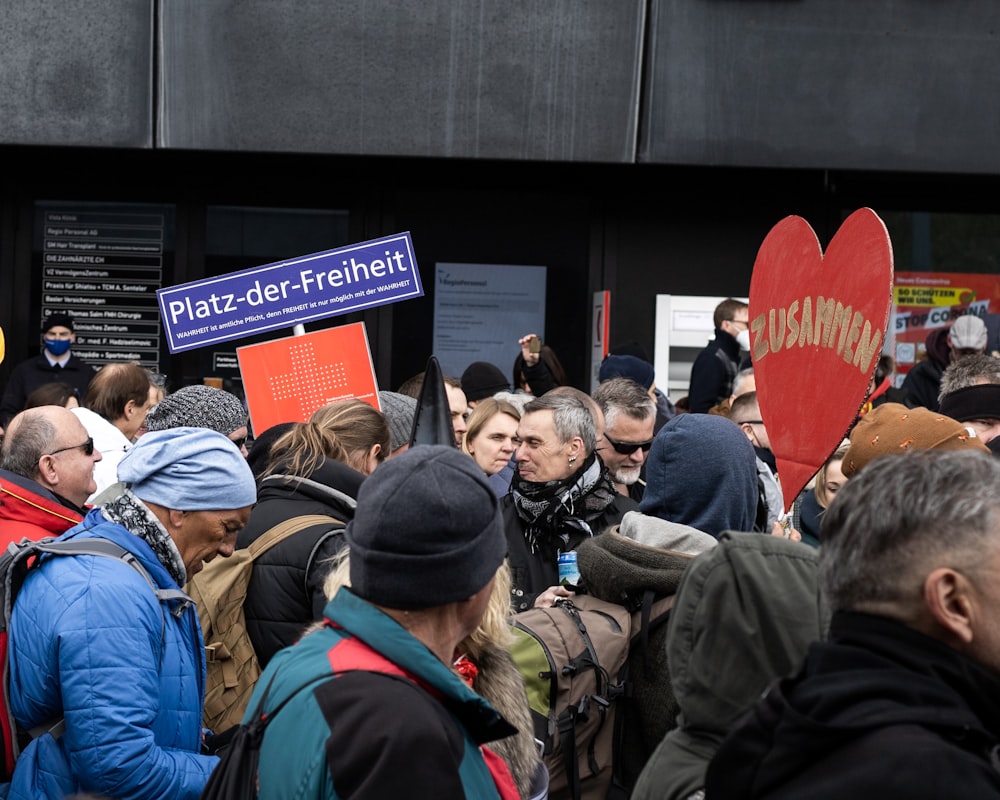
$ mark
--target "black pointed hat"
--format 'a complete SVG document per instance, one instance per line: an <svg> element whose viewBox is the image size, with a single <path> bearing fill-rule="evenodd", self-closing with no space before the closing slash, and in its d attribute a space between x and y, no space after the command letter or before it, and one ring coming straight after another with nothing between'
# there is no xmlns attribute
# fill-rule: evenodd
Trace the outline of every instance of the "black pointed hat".
<svg viewBox="0 0 1000 800"><path fill-rule="evenodd" d="M416 407L410 441L410 447L423 444L454 446L455 440L454 430L451 420L451 411L440 365L436 357L432 355L428 361Z"/></svg>

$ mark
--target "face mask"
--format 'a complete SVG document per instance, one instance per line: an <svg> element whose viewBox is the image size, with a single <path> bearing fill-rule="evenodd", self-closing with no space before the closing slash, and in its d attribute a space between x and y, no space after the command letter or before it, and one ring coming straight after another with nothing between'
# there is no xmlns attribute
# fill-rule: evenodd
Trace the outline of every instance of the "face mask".
<svg viewBox="0 0 1000 800"><path fill-rule="evenodd" d="M44 346L54 356L59 357L68 352L72 344L69 339L59 340L44 339Z"/></svg>
<svg viewBox="0 0 1000 800"><path fill-rule="evenodd" d="M750 351L750 336L748 328L740 331L736 338L739 345L742 350L746 351Z"/></svg>

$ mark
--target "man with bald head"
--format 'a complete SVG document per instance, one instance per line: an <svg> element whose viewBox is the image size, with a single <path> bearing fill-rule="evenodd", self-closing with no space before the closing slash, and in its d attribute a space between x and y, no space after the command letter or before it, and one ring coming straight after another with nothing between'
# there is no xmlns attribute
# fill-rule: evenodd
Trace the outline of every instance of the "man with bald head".
<svg viewBox="0 0 1000 800"><path fill-rule="evenodd" d="M102 457L82 424L72 412L60 406L41 406L18 413L8 425L0 453L0 542L3 546L26 537L33 539L60 534L82 520L87 498L95 489L94 466Z"/></svg>

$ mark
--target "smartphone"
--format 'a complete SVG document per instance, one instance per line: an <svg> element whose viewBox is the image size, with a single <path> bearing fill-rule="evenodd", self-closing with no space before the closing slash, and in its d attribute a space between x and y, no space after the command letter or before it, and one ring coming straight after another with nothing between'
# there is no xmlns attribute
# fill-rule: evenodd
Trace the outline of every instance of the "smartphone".
<svg viewBox="0 0 1000 800"><path fill-rule="evenodd" d="M533 336L529 342L529 352L533 354L537 354L541 352L542 343L541 339L537 336Z"/></svg>

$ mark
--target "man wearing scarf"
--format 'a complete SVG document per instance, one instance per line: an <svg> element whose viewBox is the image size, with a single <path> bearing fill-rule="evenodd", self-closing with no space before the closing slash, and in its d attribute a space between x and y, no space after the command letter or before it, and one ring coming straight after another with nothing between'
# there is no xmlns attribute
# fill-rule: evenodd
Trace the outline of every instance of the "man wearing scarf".
<svg viewBox="0 0 1000 800"><path fill-rule="evenodd" d="M547 394L527 404L518 427L518 437L521 441L516 454L517 466L509 492L501 502L508 547L508 556L512 574L512 603L516 613L535 606L551 605L557 597L570 596L577 580L573 568L577 545L620 522L625 513L639 507L632 499L618 493L606 467L597 455L595 423L590 411L580 398L566 394Z"/></svg>

